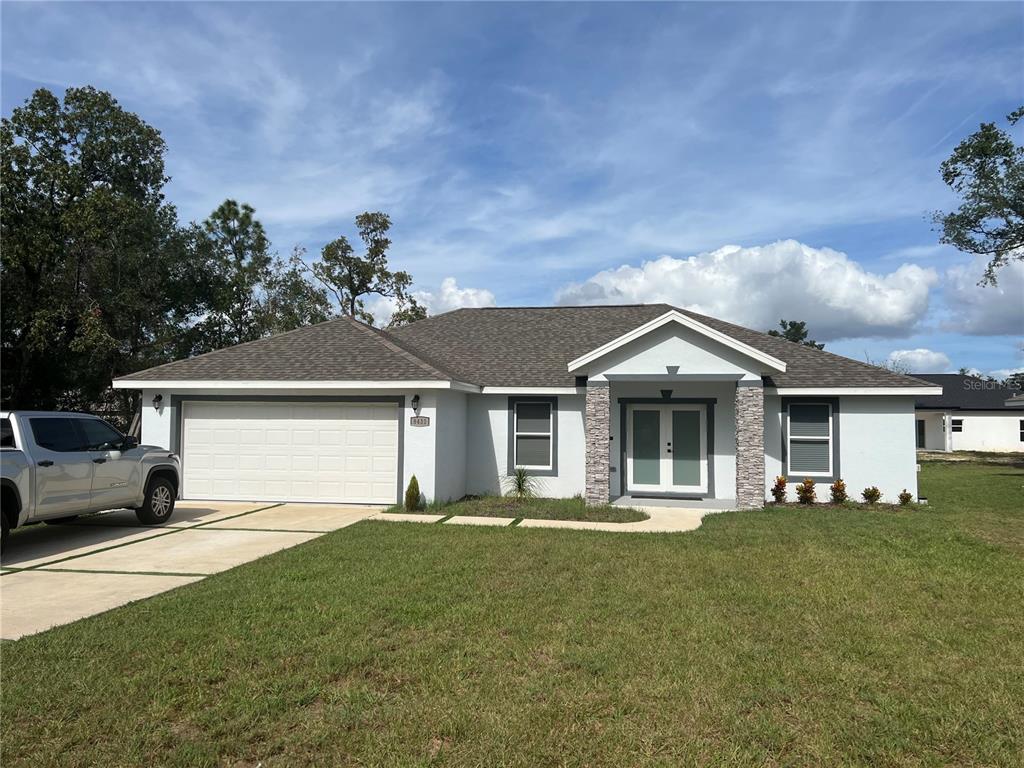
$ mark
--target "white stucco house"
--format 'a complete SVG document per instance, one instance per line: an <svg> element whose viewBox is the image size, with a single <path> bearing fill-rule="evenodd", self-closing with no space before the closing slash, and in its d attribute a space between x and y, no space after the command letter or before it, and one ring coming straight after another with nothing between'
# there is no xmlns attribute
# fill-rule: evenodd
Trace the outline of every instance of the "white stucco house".
<svg viewBox="0 0 1024 768"><path fill-rule="evenodd" d="M824 486L841 476L854 498L863 487L876 485L890 501L904 488L916 494L915 398L941 393L933 384L666 305L462 309L384 332L346 317L146 370L115 380L114 387L143 390L142 441L167 446L181 455L183 498L302 501L389 504L397 501L414 473L427 499L456 499L468 494L497 493L510 470L522 465L539 478L544 496L584 495L589 503L650 498L677 499L714 508L761 507L776 475L785 474L793 484L809 476Z"/></svg>
<svg viewBox="0 0 1024 768"><path fill-rule="evenodd" d="M918 377L942 388L942 396L919 399L916 406L917 445L918 449L950 452L959 450L1013 452L1024 451L1024 415L1019 406L1020 391L997 382L960 374L913 374Z"/></svg>

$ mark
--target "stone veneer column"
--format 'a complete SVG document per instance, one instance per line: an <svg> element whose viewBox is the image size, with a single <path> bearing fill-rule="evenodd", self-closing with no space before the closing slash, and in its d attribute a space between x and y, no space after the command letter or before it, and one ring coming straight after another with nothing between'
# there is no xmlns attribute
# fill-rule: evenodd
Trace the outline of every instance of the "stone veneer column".
<svg viewBox="0 0 1024 768"><path fill-rule="evenodd" d="M764 506L765 500L764 421L764 399L763 386L760 381L737 381L735 403L736 439L736 498L739 508L760 508Z"/></svg>
<svg viewBox="0 0 1024 768"><path fill-rule="evenodd" d="M585 476L585 497L587 505L596 505L607 504L609 500L610 426L610 388L608 382L588 382L586 393L585 426L586 455Z"/></svg>

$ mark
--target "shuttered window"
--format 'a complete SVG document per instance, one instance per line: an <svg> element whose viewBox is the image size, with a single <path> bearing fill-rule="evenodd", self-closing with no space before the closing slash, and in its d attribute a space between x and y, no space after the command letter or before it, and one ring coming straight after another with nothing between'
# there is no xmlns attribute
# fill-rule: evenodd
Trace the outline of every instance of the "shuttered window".
<svg viewBox="0 0 1024 768"><path fill-rule="evenodd" d="M832 471L833 414L831 405L827 403L793 403L788 406L788 474L794 477L809 476L829 476Z"/></svg>

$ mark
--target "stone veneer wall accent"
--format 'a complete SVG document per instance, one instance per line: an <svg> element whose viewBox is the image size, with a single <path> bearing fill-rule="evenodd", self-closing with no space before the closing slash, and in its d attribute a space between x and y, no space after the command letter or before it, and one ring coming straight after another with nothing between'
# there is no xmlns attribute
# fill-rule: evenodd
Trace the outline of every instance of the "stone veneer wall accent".
<svg viewBox="0 0 1024 768"><path fill-rule="evenodd" d="M740 508L762 508L765 502L764 412L764 394L761 382L737 382L735 405L736 431L736 495L737 503Z"/></svg>
<svg viewBox="0 0 1024 768"><path fill-rule="evenodd" d="M610 388L607 382L588 382L586 394L585 421L586 454L585 479L585 497L587 505L599 505L609 503L610 463Z"/></svg>

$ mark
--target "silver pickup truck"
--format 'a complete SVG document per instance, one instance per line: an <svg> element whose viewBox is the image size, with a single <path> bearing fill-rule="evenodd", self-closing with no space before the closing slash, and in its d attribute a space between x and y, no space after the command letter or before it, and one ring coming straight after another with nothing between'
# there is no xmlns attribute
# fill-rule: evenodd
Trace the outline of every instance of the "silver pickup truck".
<svg viewBox="0 0 1024 768"><path fill-rule="evenodd" d="M170 520L180 485L180 463L177 456L163 448L139 445L137 439L122 434L100 418L80 413L15 411L0 413L0 518L4 540L10 530L26 524L67 520L83 514L118 508L134 508L140 523L157 526Z"/></svg>

